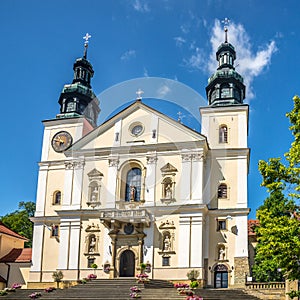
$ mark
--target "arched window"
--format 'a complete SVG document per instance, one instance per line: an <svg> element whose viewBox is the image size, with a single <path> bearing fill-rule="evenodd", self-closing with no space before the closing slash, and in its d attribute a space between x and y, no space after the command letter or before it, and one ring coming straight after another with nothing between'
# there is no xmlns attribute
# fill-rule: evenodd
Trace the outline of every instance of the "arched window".
<svg viewBox="0 0 300 300"><path fill-rule="evenodd" d="M129 170L126 177L126 184L125 201L140 201L141 189L141 169L139 168L133 168Z"/></svg>
<svg viewBox="0 0 300 300"><path fill-rule="evenodd" d="M53 205L60 205L61 203L61 191L56 191L55 193L54 191L53 198Z"/></svg>
<svg viewBox="0 0 300 300"><path fill-rule="evenodd" d="M223 183L219 185L218 190L218 198L227 198L227 185L224 183Z"/></svg>
<svg viewBox="0 0 300 300"><path fill-rule="evenodd" d="M219 143L227 143L228 141L228 129L226 125L221 125L219 128Z"/></svg>

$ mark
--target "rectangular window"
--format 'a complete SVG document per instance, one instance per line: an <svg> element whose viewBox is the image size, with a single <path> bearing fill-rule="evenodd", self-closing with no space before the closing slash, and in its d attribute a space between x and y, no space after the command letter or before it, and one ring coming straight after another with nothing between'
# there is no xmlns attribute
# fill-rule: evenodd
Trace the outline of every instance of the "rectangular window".
<svg viewBox="0 0 300 300"><path fill-rule="evenodd" d="M224 230L226 230L226 220L217 220L217 231Z"/></svg>
<svg viewBox="0 0 300 300"><path fill-rule="evenodd" d="M162 257L162 266L170 266L170 257Z"/></svg>
<svg viewBox="0 0 300 300"><path fill-rule="evenodd" d="M59 236L59 226L57 225L52 225L51 228L51 237L55 237Z"/></svg>

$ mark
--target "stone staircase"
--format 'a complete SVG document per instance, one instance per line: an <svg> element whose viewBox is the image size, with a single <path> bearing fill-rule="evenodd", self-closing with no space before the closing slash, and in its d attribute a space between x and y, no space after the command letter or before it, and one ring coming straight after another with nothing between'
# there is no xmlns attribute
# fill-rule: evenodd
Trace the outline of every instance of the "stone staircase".
<svg viewBox="0 0 300 300"><path fill-rule="evenodd" d="M0 298L17 300L24 299L29 299L29 295L33 292L41 292L42 296L37 299L48 299L79 300L126 300L133 299L129 297L131 285L132 286L138 285L142 291L140 299L144 300L151 299L156 299L185 300L186 296L178 296L176 290L171 283L163 280L152 280L148 283L144 284L137 284L135 278L122 278L118 279L98 279L66 289L59 289L47 294L44 290L32 290L20 289L15 292L11 292L6 296ZM258 298L248 295L241 290L237 289L196 289L196 294L200 296L205 300L221 300L226 299L235 300L253 300Z"/></svg>

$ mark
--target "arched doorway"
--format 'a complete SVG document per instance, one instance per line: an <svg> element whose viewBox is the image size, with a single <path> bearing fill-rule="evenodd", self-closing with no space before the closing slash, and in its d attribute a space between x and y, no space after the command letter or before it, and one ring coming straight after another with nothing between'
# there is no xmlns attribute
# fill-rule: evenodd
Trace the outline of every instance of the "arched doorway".
<svg viewBox="0 0 300 300"><path fill-rule="evenodd" d="M228 268L223 264L218 264L214 269L214 287L217 288L227 288L228 286Z"/></svg>
<svg viewBox="0 0 300 300"><path fill-rule="evenodd" d="M135 257L134 253L130 250L126 250L121 254L120 258L119 275L121 277L134 277L135 275Z"/></svg>

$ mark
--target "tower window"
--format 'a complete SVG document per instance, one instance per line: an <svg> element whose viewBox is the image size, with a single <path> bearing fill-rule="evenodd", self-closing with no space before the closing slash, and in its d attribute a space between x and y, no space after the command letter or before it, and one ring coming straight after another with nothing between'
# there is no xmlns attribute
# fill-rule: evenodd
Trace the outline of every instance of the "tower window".
<svg viewBox="0 0 300 300"><path fill-rule="evenodd" d="M138 201L140 200L141 186L141 169L139 168L133 168L128 171L126 181L126 188L125 201Z"/></svg>
<svg viewBox="0 0 300 300"><path fill-rule="evenodd" d="M228 141L228 129L226 125L221 125L219 128L219 143L227 143Z"/></svg>
<svg viewBox="0 0 300 300"><path fill-rule="evenodd" d="M53 205L60 205L61 203L61 193L60 191L56 191L53 195Z"/></svg>
<svg viewBox="0 0 300 300"><path fill-rule="evenodd" d="M226 230L226 220L217 220L217 231Z"/></svg>
<svg viewBox="0 0 300 300"><path fill-rule="evenodd" d="M54 223L51 227L51 237L55 237L59 236L59 226L58 225L54 225Z"/></svg>
<svg viewBox="0 0 300 300"><path fill-rule="evenodd" d="M223 199L225 198L226 200L227 196L227 185L223 183L219 185L218 190L218 198L223 198Z"/></svg>

